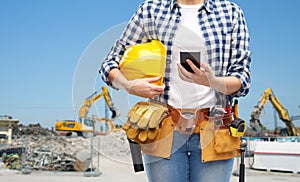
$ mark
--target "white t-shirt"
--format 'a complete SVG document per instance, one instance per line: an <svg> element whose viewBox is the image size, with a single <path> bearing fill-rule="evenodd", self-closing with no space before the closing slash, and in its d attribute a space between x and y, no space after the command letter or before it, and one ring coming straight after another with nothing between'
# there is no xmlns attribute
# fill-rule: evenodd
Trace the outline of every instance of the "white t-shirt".
<svg viewBox="0 0 300 182"><path fill-rule="evenodd" d="M215 91L208 87L184 81L179 77L178 72L178 68L177 64L180 63L180 51L191 52L200 52L200 61L207 64L207 58L205 42L204 38L202 36L201 28L199 24L198 11L204 4L194 5L184 5L180 4L181 20L179 26L175 35L172 50L172 56L170 78L170 97L169 104L175 107L180 108L206 108L215 105L216 101L215 95Z"/></svg>

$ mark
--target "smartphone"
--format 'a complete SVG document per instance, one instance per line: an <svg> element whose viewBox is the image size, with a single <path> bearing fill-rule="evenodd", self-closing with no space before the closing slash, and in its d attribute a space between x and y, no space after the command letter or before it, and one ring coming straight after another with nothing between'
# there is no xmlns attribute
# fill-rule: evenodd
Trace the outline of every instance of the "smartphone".
<svg viewBox="0 0 300 182"><path fill-rule="evenodd" d="M200 68L200 52L180 52L180 62L183 67L188 71L194 73L194 72L189 65L186 60L186 59L190 59L196 67Z"/></svg>

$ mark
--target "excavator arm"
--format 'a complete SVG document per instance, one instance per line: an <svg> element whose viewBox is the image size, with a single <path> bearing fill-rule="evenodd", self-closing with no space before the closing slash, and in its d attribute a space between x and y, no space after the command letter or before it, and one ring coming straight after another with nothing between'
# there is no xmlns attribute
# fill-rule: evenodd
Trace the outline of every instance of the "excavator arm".
<svg viewBox="0 0 300 182"><path fill-rule="evenodd" d="M298 136L299 134L299 132L297 128L293 123L289 116L288 112L282 105L277 98L273 92L271 88L267 88L262 95L259 100L259 104L255 106L253 111L251 114L250 125L254 131L259 132L261 131L262 125L259 119L262 110L267 102L268 101L270 101L273 106L278 114L280 119L284 122L288 130L288 135L291 136Z"/></svg>
<svg viewBox="0 0 300 182"><path fill-rule="evenodd" d="M104 119L109 121L110 123L109 124L113 125L112 121L116 118L119 113L117 111L114 107L109 94L107 87L103 86L102 88L102 92L100 93L96 92L91 95L84 100L83 104L80 108L79 115L79 121L69 120L60 120L56 122L55 127L57 132L67 133L64 135L71 136L73 132L80 136L86 137L90 136L90 133L93 132L95 133L95 122L96 120L92 117L87 117L88 112L90 108L99 98L104 97L105 100L111 112L112 112L111 119L105 118ZM110 127L113 129L115 128Z"/></svg>
<svg viewBox="0 0 300 182"><path fill-rule="evenodd" d="M255 108L254 109L251 114L250 123L251 128L257 133L261 132L261 130L263 127L263 126L260 121L260 118L259 120L262 111L265 105L269 99L270 95L272 91L270 88L269 88L264 91L264 92L261 96L257 105L253 107Z"/></svg>
<svg viewBox="0 0 300 182"><path fill-rule="evenodd" d="M273 93L271 96L270 94L270 101L274 107L278 114L280 119L284 122L287 127L288 131L288 135L291 136L298 136L299 134L297 127L295 126L290 118L287 110L283 107L279 101L275 96Z"/></svg>
<svg viewBox="0 0 300 182"><path fill-rule="evenodd" d="M89 109L97 100L103 96L105 100L107 105L112 113L111 119L115 119L116 115L117 117L117 112L113 105L113 103L111 101L111 97L108 91L108 88L104 86L102 88L102 92L100 93L96 92L94 93L90 96L85 99L82 106L80 107L79 116L81 118L85 118L87 116Z"/></svg>

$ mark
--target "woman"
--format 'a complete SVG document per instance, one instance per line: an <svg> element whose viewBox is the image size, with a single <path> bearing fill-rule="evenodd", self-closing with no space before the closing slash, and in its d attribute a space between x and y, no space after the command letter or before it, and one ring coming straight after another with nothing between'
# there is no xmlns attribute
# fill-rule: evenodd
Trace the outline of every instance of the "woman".
<svg viewBox="0 0 300 182"><path fill-rule="evenodd" d="M142 97L156 99L175 108L188 109L210 108L221 105L225 107L231 102L233 97L239 97L247 95L250 87L250 65L249 36L242 10L235 4L226 0L150 0L144 2L138 9L129 22L125 30L104 61L100 70L100 74L106 83L116 88L125 89L131 94ZM195 131L192 135L181 134L179 130L174 130L172 145L172 155L167 159L145 154L146 169L149 181L214 181L230 181L231 172L233 163L233 158L222 160L215 160L211 162L203 162L202 155L203 145L199 143L201 134ZM127 80L119 70L119 62L127 46L143 43L151 40L160 40L167 48L166 66L164 80L164 85L156 85L151 83L160 80L162 76L132 80ZM194 65L190 59L186 60L192 71L187 71L180 63L180 52L197 52L200 56L200 67Z"/></svg>

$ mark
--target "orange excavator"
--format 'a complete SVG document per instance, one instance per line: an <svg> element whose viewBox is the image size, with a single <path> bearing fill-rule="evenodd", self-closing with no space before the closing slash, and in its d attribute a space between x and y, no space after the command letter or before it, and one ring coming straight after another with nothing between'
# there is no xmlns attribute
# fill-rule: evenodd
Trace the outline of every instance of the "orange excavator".
<svg viewBox="0 0 300 182"><path fill-rule="evenodd" d="M96 133L95 132L95 122L108 122L109 126L113 125L113 120L117 117L118 113L116 109L114 108L114 104L112 103L110 93L109 95L108 88L104 86L102 88L102 92L98 93L98 92L93 93L93 94L85 99L82 106L80 107L79 116L79 121L71 120L60 120L56 122L55 127L56 130L59 134L60 132L65 133L66 136L70 136L74 133L75 133L79 136L87 137L92 132ZM88 112L90 108L99 98L104 97L106 103L112 114L110 119L106 118L104 118L100 119L93 116L94 117L87 117Z"/></svg>

